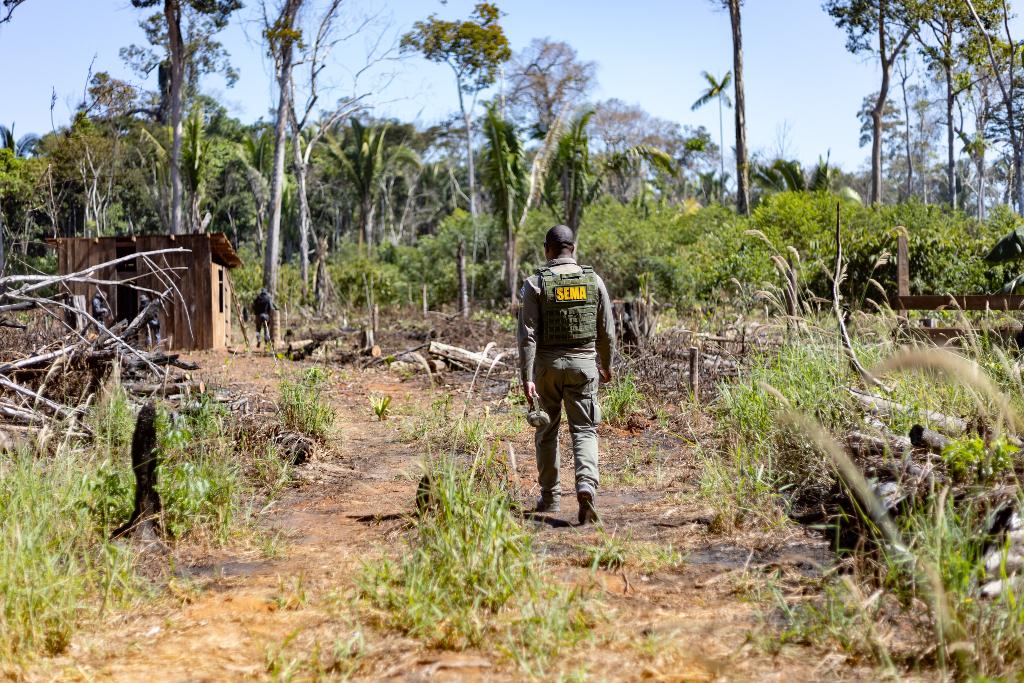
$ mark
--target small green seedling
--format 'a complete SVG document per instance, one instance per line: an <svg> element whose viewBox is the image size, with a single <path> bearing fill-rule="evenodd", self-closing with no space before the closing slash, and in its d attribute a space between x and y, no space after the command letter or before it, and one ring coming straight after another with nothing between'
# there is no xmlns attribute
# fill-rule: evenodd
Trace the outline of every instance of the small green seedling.
<svg viewBox="0 0 1024 683"><path fill-rule="evenodd" d="M379 421L385 420L389 415L389 411L392 400L391 396L383 395L375 395L370 397L370 403L374 413Z"/></svg>

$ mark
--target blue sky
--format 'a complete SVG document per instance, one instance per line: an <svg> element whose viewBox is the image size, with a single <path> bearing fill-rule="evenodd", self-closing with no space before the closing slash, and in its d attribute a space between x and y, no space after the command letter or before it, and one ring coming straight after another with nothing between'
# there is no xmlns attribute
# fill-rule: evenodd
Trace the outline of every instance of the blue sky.
<svg viewBox="0 0 1024 683"><path fill-rule="evenodd" d="M717 107L691 112L690 107L702 89L702 69L720 75L732 67L728 15L707 0L497 0L506 15L502 22L515 50L539 36L570 42L583 58L598 63L598 99L615 97L641 106L657 116L689 125L705 125L717 137ZM749 0L744 7L744 27L749 139L752 149L774 154L784 137L786 151L808 163L827 153L847 170L861 168L868 152L858 147L859 124L855 114L864 96L877 88L877 64L846 53L843 34L835 28L817 0ZM56 90L55 124L65 124L75 101L81 98L89 64L95 55L95 70L106 70L119 77L137 80L119 60L118 50L128 44L145 42L137 23L145 15L126 0L28 0L0 32L0 123L16 125L16 134L49 131L51 90ZM249 0L222 37L242 78L232 90L213 77L203 84L237 116L248 122L267 115L273 99L270 70L258 44L257 0ZM429 124L447 116L458 107L449 69L410 57L388 67L393 76L387 89L376 96L378 115L393 115ZM474 0L389 0L382 5L368 0L353 0L353 12L380 11L394 37L431 12L452 18L469 16ZM361 43L338 52L332 69L336 83L347 83L344 75L361 59ZM726 139L732 136L731 115L727 112Z"/></svg>

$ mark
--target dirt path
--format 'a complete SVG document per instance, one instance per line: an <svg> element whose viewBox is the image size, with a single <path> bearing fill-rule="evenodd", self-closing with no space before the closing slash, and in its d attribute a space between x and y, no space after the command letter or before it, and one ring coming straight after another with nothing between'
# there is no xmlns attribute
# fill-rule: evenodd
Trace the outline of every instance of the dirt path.
<svg viewBox="0 0 1024 683"><path fill-rule="evenodd" d="M260 519L276 542L245 551L219 552L200 565L176 568L167 596L77 635L68 653L31 672L29 679L144 681L306 680L347 675L366 680L469 680L518 679L522 676L497 653L433 653L415 641L372 628L354 600L361 561L401 549L413 503L421 454L399 437L409 409L384 424L374 421L365 397L371 393L389 393L397 406L426 405L430 394L382 373L348 374L331 390L340 428L336 451L301 468L302 484L285 495ZM575 500L565 499L561 516L533 520L540 545L558 576L591 588L605 607L593 638L567 655L557 668L560 674L588 676L596 680L817 680L839 676L838 662L810 661L800 650L770 657L749 638L758 625L758 609L750 598L760 575L776 574L791 588L830 561L823 542L798 531L769 543L718 537L709 532L710 517L693 494L692 467L685 448L645 441L646 437L606 430L602 450L605 485L600 498L605 531L574 526ZM581 548L608 538L673 548L686 558L681 564L649 572L633 569L594 572L582 562ZM244 383L250 391L274 391L281 368L271 360L205 359L209 383ZM663 447L668 456L658 463L658 480L635 476L636 465L622 455ZM534 476L527 435L515 437L521 482L528 491Z"/></svg>

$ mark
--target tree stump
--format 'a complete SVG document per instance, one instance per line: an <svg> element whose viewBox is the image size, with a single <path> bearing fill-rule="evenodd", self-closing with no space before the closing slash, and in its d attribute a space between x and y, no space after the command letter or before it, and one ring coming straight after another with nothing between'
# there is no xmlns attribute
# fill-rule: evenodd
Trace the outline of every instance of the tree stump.
<svg viewBox="0 0 1024 683"><path fill-rule="evenodd" d="M151 402L143 406L138 415L131 445L132 467L136 482L134 508L128 522L113 532L114 538L130 534L134 539L146 541L159 541L162 531L160 523L161 501L156 489L158 460L156 426L156 405Z"/></svg>

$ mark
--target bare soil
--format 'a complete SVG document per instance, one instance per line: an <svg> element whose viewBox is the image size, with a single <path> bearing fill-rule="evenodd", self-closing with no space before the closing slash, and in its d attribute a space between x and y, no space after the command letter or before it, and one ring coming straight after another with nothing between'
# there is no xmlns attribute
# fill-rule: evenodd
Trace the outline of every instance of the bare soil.
<svg viewBox="0 0 1024 683"><path fill-rule="evenodd" d="M337 435L328 451L297 469L298 482L259 516L259 523L280 548L275 552L248 544L168 557L170 580L162 596L80 630L65 655L36 663L21 675L28 680L193 681L263 680L293 676L296 681L347 676L361 680L519 680L527 677L497 651L443 652L376 626L354 590L362 562L387 553L398 556L409 533L422 452L401 435L403 426L445 390L463 399L469 383L451 375L447 387L429 388L421 378L404 381L382 369L336 371L329 397L338 411ZM828 657L789 645L773 656L759 643L769 609L759 592L768 577L790 594L798 593L834 562L824 540L794 526L774 534L712 533L713 515L697 495L691 442L652 425L635 433L605 426L600 430L603 484L598 500L605 533L630 542L669 544L686 557L680 566L656 571L591 569L581 547L601 542L601 530L575 525L576 500L564 497L560 515L527 519L556 576L589 590L603 607L592 638L561 656L541 678L689 681L871 679L873 672L855 668L839 656ZM197 356L206 384L276 398L279 379L294 376L304 365L261 356L208 353ZM535 475L530 435L524 432L513 440L524 497L532 501ZM393 396L393 417L379 423L367 404L370 393ZM572 491L571 455L563 445L563 490ZM359 633L359 656L347 658L335 645L353 642ZM686 417L696 433L708 430L707 419L696 413ZM656 462L644 463L644 453L658 453ZM488 403L485 389L475 407Z"/></svg>

